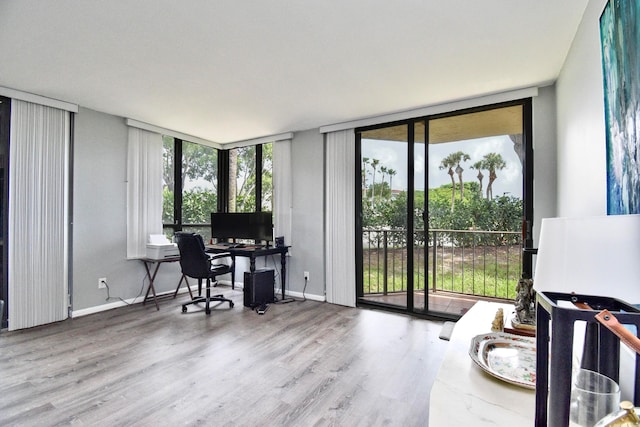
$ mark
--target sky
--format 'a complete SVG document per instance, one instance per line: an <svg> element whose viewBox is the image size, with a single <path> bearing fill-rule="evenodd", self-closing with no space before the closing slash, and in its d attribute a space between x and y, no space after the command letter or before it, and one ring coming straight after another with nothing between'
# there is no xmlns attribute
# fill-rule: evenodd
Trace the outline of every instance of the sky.
<svg viewBox="0 0 640 427"><path fill-rule="evenodd" d="M513 143L507 135L439 144L433 144L429 146L429 188L437 188L444 184L450 184L451 180L447 169L439 169L442 159L454 152L461 151L469 155L471 159L460 164L464 171L462 176L464 182L472 181L477 182L477 171L471 168L472 164L482 159L484 155L492 152L501 154L506 163L506 169L496 171L497 178L493 185L493 193L494 197L505 194L520 198L522 197L522 168L518 157L513 148ZM394 141L368 140L362 139L362 156L380 161L376 178L376 182L380 182L381 178L379 171L379 166L394 169L397 173L392 180L392 190L405 190L407 186L407 165L406 143ZM424 190L425 157L423 144L418 144L416 153L414 170L417 190ZM483 193L486 192L486 186L488 182L488 171L483 170ZM369 184L372 178L369 173L367 180ZM386 177L387 183L390 178Z"/></svg>

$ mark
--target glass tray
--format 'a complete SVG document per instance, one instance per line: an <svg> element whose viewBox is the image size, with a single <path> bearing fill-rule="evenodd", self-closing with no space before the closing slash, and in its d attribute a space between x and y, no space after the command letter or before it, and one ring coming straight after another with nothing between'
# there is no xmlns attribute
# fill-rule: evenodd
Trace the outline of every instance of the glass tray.
<svg viewBox="0 0 640 427"><path fill-rule="evenodd" d="M516 335L505 333L498 332L478 335L472 339L469 351L469 355L478 366L491 375L499 379L515 385L530 389L535 389L536 345L535 338Z"/></svg>

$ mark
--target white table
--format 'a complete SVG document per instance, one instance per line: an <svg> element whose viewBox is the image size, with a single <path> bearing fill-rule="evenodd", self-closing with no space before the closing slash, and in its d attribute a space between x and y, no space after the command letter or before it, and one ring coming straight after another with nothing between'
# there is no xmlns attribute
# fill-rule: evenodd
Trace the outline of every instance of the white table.
<svg viewBox="0 0 640 427"><path fill-rule="evenodd" d="M429 427L460 426L533 426L535 416L535 391L516 386L497 379L486 373L473 362L468 353L472 337L491 331L491 324L499 307L503 308L505 315L513 311L513 305L479 301L457 322L452 335L443 361L430 394Z"/></svg>

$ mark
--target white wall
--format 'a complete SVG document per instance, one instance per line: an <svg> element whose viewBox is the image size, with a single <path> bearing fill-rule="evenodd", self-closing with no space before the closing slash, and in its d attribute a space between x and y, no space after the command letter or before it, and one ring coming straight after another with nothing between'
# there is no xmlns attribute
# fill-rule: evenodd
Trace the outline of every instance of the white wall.
<svg viewBox="0 0 640 427"><path fill-rule="evenodd" d="M292 245L287 284L288 289L301 293L304 287L304 271L308 271L311 275L305 293L324 300L325 285L324 266L324 172L324 138L317 128L309 131L295 132L292 144L293 207L292 214Z"/></svg>
<svg viewBox="0 0 640 427"><path fill-rule="evenodd" d="M597 0L589 2L556 85L558 134L557 162L558 166L558 190L557 194L558 216L571 217L606 215L606 159L603 80L599 28L599 17L607 0Z"/></svg>
<svg viewBox="0 0 640 427"><path fill-rule="evenodd" d="M140 261L126 259L126 185L127 127L123 118L81 108L75 118L73 197L73 261L72 306L74 312L106 304L121 303L118 298L128 300L140 294L143 288L144 268ZM174 290L180 278L178 263L167 263L162 266L155 283L156 290L160 292ZM97 281L101 277L106 277L109 284L111 300L106 300L107 294L104 289L98 289Z"/></svg>

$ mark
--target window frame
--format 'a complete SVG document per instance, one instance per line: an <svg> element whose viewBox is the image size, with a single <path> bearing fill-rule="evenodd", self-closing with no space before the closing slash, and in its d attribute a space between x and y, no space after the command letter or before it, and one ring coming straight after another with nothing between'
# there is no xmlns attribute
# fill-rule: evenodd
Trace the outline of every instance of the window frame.
<svg viewBox="0 0 640 427"><path fill-rule="evenodd" d="M217 164L218 168L217 179L217 212L229 212L230 179L229 174L229 154L231 149L224 149L211 147L217 150ZM173 223L165 223L163 220L163 230L170 230L174 234L180 231L187 227L210 226L210 223L206 224L196 224L184 223L182 213L183 198L182 191L174 191L173 198ZM256 190L254 212L262 212L263 194L262 188L263 182L263 144L271 144L274 142L264 142L266 143L254 145L256 149L255 158ZM182 188L183 181L182 172L183 157L182 142L196 143L171 136L173 138L174 182L174 189Z"/></svg>

